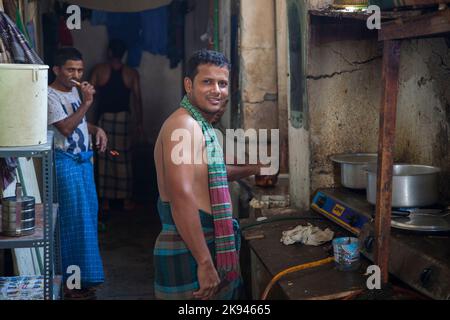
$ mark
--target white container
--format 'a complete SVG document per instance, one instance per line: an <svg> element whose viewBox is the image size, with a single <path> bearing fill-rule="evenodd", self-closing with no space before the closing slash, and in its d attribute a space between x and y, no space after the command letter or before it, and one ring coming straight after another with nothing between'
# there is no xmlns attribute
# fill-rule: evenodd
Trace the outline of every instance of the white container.
<svg viewBox="0 0 450 320"><path fill-rule="evenodd" d="M48 69L48 65L18 64L0 64L0 147L17 147L43 144L47 142L47 113Z"/></svg>

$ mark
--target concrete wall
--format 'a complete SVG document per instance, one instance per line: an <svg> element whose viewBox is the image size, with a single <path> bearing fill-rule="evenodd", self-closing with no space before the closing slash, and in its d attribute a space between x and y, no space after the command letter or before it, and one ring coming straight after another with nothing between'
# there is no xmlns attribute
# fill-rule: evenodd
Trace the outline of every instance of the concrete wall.
<svg viewBox="0 0 450 320"><path fill-rule="evenodd" d="M450 42L442 38L414 40L403 41L401 49L400 88L398 106L395 155L396 161L401 162L438 166L442 168L440 187L442 194L446 199L450 199L450 68Z"/></svg>
<svg viewBox="0 0 450 320"><path fill-rule="evenodd" d="M381 87L381 53L382 45L376 39L352 40L358 38L354 28L350 32L332 33L335 28L323 27L321 32L315 33L310 24L309 29L305 31L307 41L308 59L306 75L309 130L289 128L291 195L294 204L302 208L308 208L311 194L318 188L335 186L339 182L335 177L335 168L329 158L331 154L347 152L377 152ZM450 196L449 188L450 158L449 142L450 110L449 96L450 78L450 54L448 43L442 38L420 40L408 40L402 42L395 156L395 161L419 164L440 166L443 170L440 189L447 200Z"/></svg>
<svg viewBox="0 0 450 320"><path fill-rule="evenodd" d="M307 76L307 87L309 106L311 167L311 192L320 187L335 186L333 164L328 157L333 154L353 152L377 152L379 119L378 117L380 96L381 62L378 43L374 41L337 41L324 44L311 43Z"/></svg>
<svg viewBox="0 0 450 320"><path fill-rule="evenodd" d="M244 129L252 128L257 129L269 129L278 127L277 96L277 74L276 51L275 26L275 4L273 0L259 0L256 6L254 0L241 0L241 20L240 24L241 40L240 44L241 54L240 70L241 76L241 99L243 114L243 124Z"/></svg>
<svg viewBox="0 0 450 320"><path fill-rule="evenodd" d="M166 57L153 55L145 51L138 69L141 80L141 88L143 101L144 123L144 128L147 138L151 141L155 141L161 125L168 115L178 108L182 93L182 84L181 63L176 69L170 69L169 61ZM92 26L89 21L83 21L81 30L76 30L72 31L75 46L82 52L84 56L87 75L90 74L92 68L95 64L106 61L106 51L108 39L106 27L102 26Z"/></svg>
<svg viewBox="0 0 450 320"><path fill-rule="evenodd" d="M380 101L381 61L380 52L381 44L376 41L339 41L318 46L312 43L310 49L311 54L308 75L308 89L311 130L311 191L323 187L335 186L337 182L329 156L335 153L352 152L377 152ZM449 68L450 55L448 49L443 39L403 41L401 51L400 83L397 113L397 128L394 161L399 162L438 166L443 168L443 178L441 184L441 189L445 197L449 196L449 187L448 178L450 170L449 133L449 92L444 89L450 87Z"/></svg>

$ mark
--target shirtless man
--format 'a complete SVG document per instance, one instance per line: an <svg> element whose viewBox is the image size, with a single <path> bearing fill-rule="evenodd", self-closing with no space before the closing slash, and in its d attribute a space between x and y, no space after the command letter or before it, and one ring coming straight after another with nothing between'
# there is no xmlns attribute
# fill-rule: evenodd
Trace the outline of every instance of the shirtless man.
<svg viewBox="0 0 450 320"><path fill-rule="evenodd" d="M99 195L102 200L102 209L105 211L109 209L109 200L123 200L124 210L131 210L135 207L132 201L132 186L133 182L131 153L132 137L131 131L132 117L136 120L137 130L140 137L144 135L142 123L143 117L139 73L134 69L129 67L122 63L122 59L126 51L126 45L121 40L111 40L108 49L109 62L96 65L90 78L98 93L96 98L99 117L98 125L105 130L108 135L111 149L118 151L119 155L115 157L104 155L99 156L98 162L99 176L98 185ZM130 104L131 95L134 103Z"/></svg>
<svg viewBox="0 0 450 320"><path fill-rule="evenodd" d="M222 111L229 94L229 63L223 55L213 51L202 50L193 54L188 63L184 86L186 93L180 107L164 122L157 140L154 152L160 198L158 202L158 209L163 226L163 230L156 241L154 253L155 273L155 294L158 299L238 299L241 282L239 269L237 241L236 234L229 235L237 229L237 223L232 221L227 180L237 179L258 173L259 166L224 166L223 156L213 143L215 135L209 131L212 122L217 121L216 114ZM190 146L187 150L183 149L183 159L191 159L182 163L174 160L178 153L180 142L173 138L180 132L184 133ZM221 158L222 162L212 169L208 148L214 149ZM225 221L226 226L218 224L217 216L218 212ZM230 255L223 261L224 247L229 251ZM225 236L231 239L227 244L220 243ZM225 229L229 230L227 235L219 234ZM218 195L214 193L216 189L224 192ZM197 162L193 158L209 160ZM227 268L230 272L223 271L224 263Z"/></svg>

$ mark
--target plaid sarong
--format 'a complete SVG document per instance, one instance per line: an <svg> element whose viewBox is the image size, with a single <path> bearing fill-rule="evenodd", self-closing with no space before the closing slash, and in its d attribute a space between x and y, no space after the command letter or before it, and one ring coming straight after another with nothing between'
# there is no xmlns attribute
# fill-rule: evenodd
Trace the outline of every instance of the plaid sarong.
<svg viewBox="0 0 450 320"><path fill-rule="evenodd" d="M93 166L90 161L93 153L92 151L75 154L68 153L60 150L56 150L56 172L59 203L60 234L61 246L61 253L64 281L68 276L66 272L68 266L74 265L79 267L81 271L81 283L83 288L102 283L104 279L103 266L99 251L97 232L98 214L98 204L93 173Z"/></svg>
<svg viewBox="0 0 450 320"><path fill-rule="evenodd" d="M158 199L158 211L162 225L162 230L156 241L154 251L155 281L155 296L157 299L172 300L182 300L193 299L193 292L199 290L199 285L197 277L197 263L178 232L172 217L170 205ZM212 216L200 210L199 213L203 232L209 249L212 256L214 256L214 228Z"/></svg>
<svg viewBox="0 0 450 320"><path fill-rule="evenodd" d="M106 132L108 139L108 148L118 151L120 155L116 157L111 157L107 152L98 155L98 185L99 197L105 199L130 199L132 195L132 184L133 180L132 171L131 146L130 121L130 116L128 112L120 112L118 113L104 113L99 120L99 126Z"/></svg>
<svg viewBox="0 0 450 320"><path fill-rule="evenodd" d="M155 297L158 299L171 300L184 300L193 299L193 292L199 290L199 285L197 275L197 263L178 232L172 217L170 203L162 202L159 198L157 206L162 226L162 230L155 242L154 253L155 282L154 280ZM214 226L214 222L211 215L199 209L200 220L207 245L210 251L211 256L215 257ZM233 220L234 233L236 240L238 251L240 247L240 233L239 226L236 220Z"/></svg>
<svg viewBox="0 0 450 320"><path fill-rule="evenodd" d="M188 111L193 118L197 121L201 128L205 139L208 164L208 173L209 189L214 227L215 249L215 256L216 268L221 281L216 299L236 299L240 286L242 282L240 272L239 259L239 255L237 250L233 226L231 199L228 188L227 172L224 160L223 152L213 127L190 102L186 95L181 102L181 106Z"/></svg>

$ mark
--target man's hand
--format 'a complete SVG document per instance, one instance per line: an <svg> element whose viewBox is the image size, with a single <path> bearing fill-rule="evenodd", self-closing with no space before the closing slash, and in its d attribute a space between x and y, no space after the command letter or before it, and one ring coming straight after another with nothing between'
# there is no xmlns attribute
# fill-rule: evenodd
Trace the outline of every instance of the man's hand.
<svg viewBox="0 0 450 320"><path fill-rule="evenodd" d="M96 92L93 86L87 82L85 81L86 82L82 82L80 87L83 98L83 103L87 105L88 106L92 105L94 99L94 95Z"/></svg>
<svg viewBox="0 0 450 320"><path fill-rule="evenodd" d="M207 300L213 298L215 294L216 294L220 284L220 279L216 270L212 262L198 266L197 273L199 283L200 287L199 290L193 293L195 299Z"/></svg>
<svg viewBox="0 0 450 320"><path fill-rule="evenodd" d="M103 153L104 152L106 151L107 144L108 140L106 134L102 128L98 127L95 135L96 146L99 151Z"/></svg>
<svg viewBox="0 0 450 320"><path fill-rule="evenodd" d="M89 133L95 136L95 141L96 149L101 152L105 152L106 150L108 140L106 134L103 129L100 128L89 123L88 123L88 129Z"/></svg>

